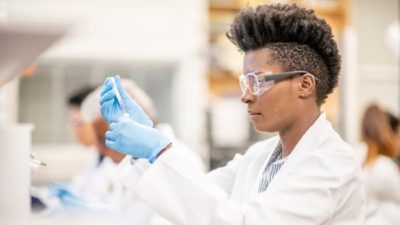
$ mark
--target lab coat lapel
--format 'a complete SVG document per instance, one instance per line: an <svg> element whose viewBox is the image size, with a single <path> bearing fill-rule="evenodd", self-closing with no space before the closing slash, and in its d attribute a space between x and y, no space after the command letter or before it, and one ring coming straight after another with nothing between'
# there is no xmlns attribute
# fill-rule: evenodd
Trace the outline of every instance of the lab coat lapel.
<svg viewBox="0 0 400 225"><path fill-rule="evenodd" d="M272 142L265 146L261 146L265 151L258 157L256 159L251 165L253 167L248 171L252 171L247 175L250 182L247 182L251 185L248 187L250 191L253 195L258 193L258 189L261 178L265 168L267 164L272 156L273 153L276 148L280 143L280 141L279 136L275 136L273 141ZM254 173L253 171L258 171Z"/></svg>
<svg viewBox="0 0 400 225"><path fill-rule="evenodd" d="M330 131L332 127L329 121L326 120L325 113L321 113L317 120L314 123L306 132L295 147L291 154L287 158L284 164L279 172L275 176L273 180L270 184L266 191L272 190L280 183L282 179L285 179L287 173L297 168L293 168L294 162L300 158L304 154L310 151L314 151L329 135Z"/></svg>

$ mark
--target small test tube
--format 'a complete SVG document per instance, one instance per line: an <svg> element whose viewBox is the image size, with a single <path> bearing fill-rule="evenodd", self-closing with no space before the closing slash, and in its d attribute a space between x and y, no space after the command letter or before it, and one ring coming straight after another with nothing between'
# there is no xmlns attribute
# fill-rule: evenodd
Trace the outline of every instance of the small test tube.
<svg viewBox="0 0 400 225"><path fill-rule="evenodd" d="M112 88L116 96L118 102L121 107L121 108L123 111L124 112L122 118L129 118L129 114L126 110L126 108L123 101L117 86L116 83L115 79L116 78L112 77L110 79L112 83Z"/></svg>

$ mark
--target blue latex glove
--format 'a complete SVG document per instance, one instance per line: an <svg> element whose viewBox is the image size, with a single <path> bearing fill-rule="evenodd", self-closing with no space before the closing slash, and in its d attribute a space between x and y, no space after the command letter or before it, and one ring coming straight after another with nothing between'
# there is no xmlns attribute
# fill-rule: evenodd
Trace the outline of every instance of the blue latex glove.
<svg viewBox="0 0 400 225"><path fill-rule="evenodd" d="M78 206L83 204L81 199L66 185L62 183L58 182L51 182L48 186L51 195L56 196L61 201L64 206L68 207L73 206L73 207Z"/></svg>
<svg viewBox="0 0 400 225"><path fill-rule="evenodd" d="M59 182L51 182L48 186L49 189L51 194L60 198L62 198L65 196L71 196L76 197L75 195L69 187L63 183Z"/></svg>
<svg viewBox="0 0 400 225"><path fill-rule="evenodd" d="M115 93L113 90L113 85L110 79L111 78L107 78L104 83L101 93L100 103L101 107L101 112L104 119L109 123L117 122L121 118L124 113L118 101ZM130 118L144 125L152 127L153 123L149 117L137 103L128 95L124 89L121 84L120 76L116 74L115 79L116 84L127 111L129 114Z"/></svg>
<svg viewBox="0 0 400 225"><path fill-rule="evenodd" d="M153 128L139 123L129 118L124 118L115 123L111 123L109 129L105 134L106 140L106 145L110 148L118 151L125 154L130 155L137 158L141 158L148 159L152 163L156 160L157 156L160 152L162 150L170 144L171 142L167 137L157 130Z"/></svg>

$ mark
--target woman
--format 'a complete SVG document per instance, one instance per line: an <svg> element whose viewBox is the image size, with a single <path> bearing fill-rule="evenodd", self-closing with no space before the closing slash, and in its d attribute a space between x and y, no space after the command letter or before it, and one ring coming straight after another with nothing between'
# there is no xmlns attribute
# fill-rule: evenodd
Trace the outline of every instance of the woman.
<svg viewBox="0 0 400 225"><path fill-rule="evenodd" d="M239 155L225 166L206 174L194 167L192 162L181 157L184 148L151 127L152 123L136 103L129 98L120 86L117 77L117 86L131 118L121 118L123 113L116 99L110 78L105 81L100 101L103 118L110 123L110 128L106 135L106 144L111 148L132 156L131 166L124 180L126 186L136 193L152 208L174 224L207 225L255 224L288 225L346 224L348 225L363 224L364 216L364 200L361 178L361 167L357 160L354 150L335 132L320 108L327 96L337 84L340 67L340 56L329 26L324 20L316 17L312 10L301 8L295 5L279 4L246 8L236 17L227 36L244 54L244 74L239 78L242 89L242 102L247 105L249 116L256 130L263 132L278 132L277 136L251 146L243 156ZM227 129L236 129L227 124Z"/></svg>
<svg viewBox="0 0 400 225"><path fill-rule="evenodd" d="M393 160L396 155L395 147L393 138L393 134L390 127L387 114L376 105L370 105L365 112L362 121L362 127L361 131L362 135L362 140L366 145L367 149L363 164L366 181L365 180L367 201L367 224L373 225L378 224L383 225L396 224L399 222L394 223L390 223L392 212L397 210L397 215L400 211L400 175L396 165Z"/></svg>

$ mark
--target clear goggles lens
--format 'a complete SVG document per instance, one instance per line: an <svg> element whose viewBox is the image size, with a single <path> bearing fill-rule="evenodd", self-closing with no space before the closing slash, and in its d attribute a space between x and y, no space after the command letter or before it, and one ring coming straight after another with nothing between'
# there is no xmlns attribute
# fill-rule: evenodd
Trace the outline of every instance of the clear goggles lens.
<svg viewBox="0 0 400 225"><path fill-rule="evenodd" d="M241 90L242 91L242 95L245 95L247 91L248 92L253 95L257 96L261 95L267 91L274 85L274 81L260 81L257 75L253 73L248 73L250 74L242 75L239 77Z"/></svg>

